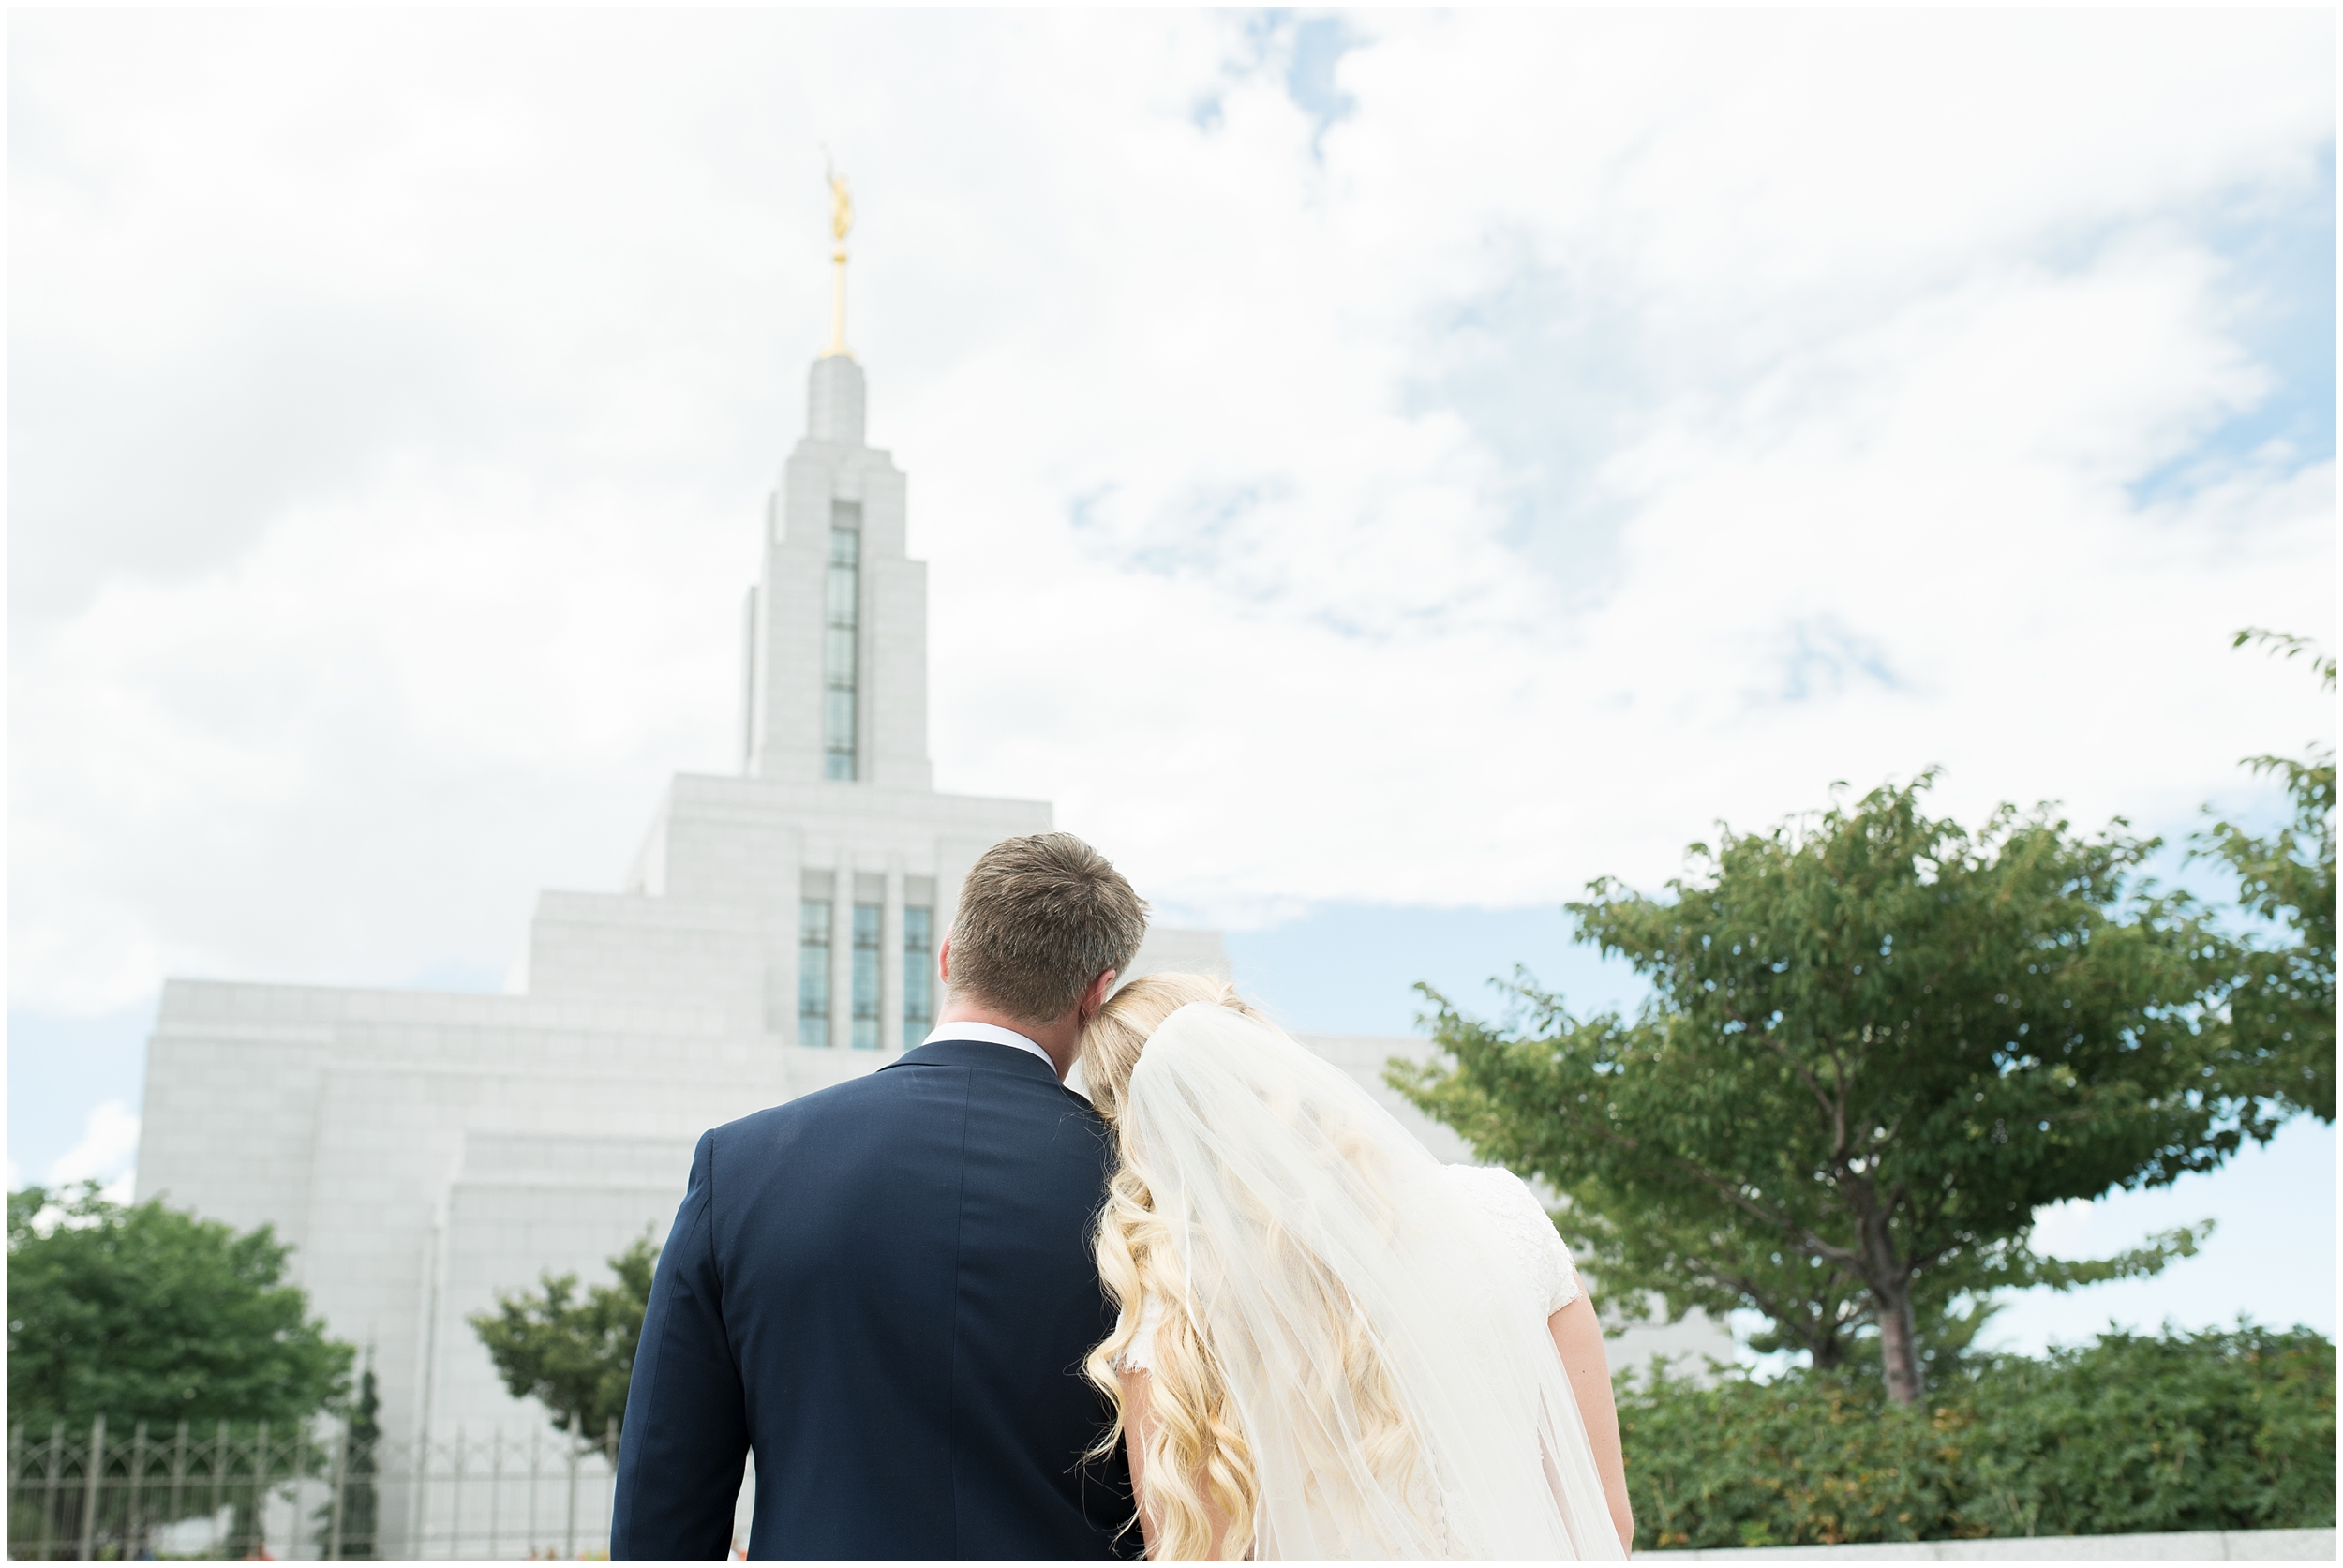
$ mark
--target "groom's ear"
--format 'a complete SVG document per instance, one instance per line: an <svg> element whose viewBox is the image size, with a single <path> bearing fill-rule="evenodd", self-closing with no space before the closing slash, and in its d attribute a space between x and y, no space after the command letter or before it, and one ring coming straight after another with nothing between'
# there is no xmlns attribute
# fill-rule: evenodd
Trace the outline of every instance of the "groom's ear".
<svg viewBox="0 0 2343 1568"><path fill-rule="evenodd" d="M938 952L938 968L939 978L948 985L950 978L951 937L948 934L943 940Z"/></svg>
<svg viewBox="0 0 2343 1568"><path fill-rule="evenodd" d="M1100 1010L1112 992L1118 976L1116 971L1111 969L1100 974L1087 990L1078 1005L1078 1023L1085 1023Z"/></svg>

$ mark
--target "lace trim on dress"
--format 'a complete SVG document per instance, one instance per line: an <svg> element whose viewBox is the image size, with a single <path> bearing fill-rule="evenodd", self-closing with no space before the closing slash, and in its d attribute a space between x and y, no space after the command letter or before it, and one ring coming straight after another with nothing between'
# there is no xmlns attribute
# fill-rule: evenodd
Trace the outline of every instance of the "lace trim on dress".
<svg viewBox="0 0 2343 1568"><path fill-rule="evenodd" d="M1567 1247L1537 1197L1520 1178L1505 1169L1448 1166L1447 1170L1461 1190L1504 1236L1507 1253L1519 1268L1533 1299L1541 1303L1541 1316L1548 1316L1578 1298L1584 1292Z"/></svg>

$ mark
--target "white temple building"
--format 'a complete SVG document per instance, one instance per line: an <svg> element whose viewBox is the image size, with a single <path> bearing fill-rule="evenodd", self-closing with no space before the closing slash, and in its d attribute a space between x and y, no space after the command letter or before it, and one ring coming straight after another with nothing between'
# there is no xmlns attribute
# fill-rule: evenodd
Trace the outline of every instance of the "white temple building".
<svg viewBox="0 0 2343 1568"><path fill-rule="evenodd" d="M392 1443L544 1427L545 1411L510 1397L466 1320L501 1292L535 1290L542 1270L606 1278L605 1260L646 1233L661 1240L680 1200L694 1143L705 1128L879 1068L925 1037L935 1010L934 950L967 868L991 843L1053 826L1050 804L936 793L927 750L926 567L906 553L906 478L887 451L866 443L864 370L842 351L813 365L806 434L787 458L762 523L762 579L746 603L739 773L674 777L618 891L544 891L530 927L526 994L453 993L172 979L149 1047L136 1193L245 1228L269 1223L294 1247L291 1270L336 1337L369 1348ZM1470 1158L1455 1135L1420 1115L1380 1083L1387 1057L1425 1048L1413 1038L1305 1037L1306 1042L1351 1072L1443 1159ZM1217 933L1157 931L1134 968L1229 968ZM1615 1355L1638 1362L1655 1350L1730 1351L1713 1327L1634 1332ZM413 1518L386 1495L383 1556L402 1556Z"/></svg>

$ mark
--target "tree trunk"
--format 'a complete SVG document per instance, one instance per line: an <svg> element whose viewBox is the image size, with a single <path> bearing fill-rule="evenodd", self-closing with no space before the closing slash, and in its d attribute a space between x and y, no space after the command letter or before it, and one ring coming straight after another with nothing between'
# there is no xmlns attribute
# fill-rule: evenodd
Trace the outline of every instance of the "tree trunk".
<svg viewBox="0 0 2343 1568"><path fill-rule="evenodd" d="M1910 1283L1907 1278L1890 1289L1873 1288L1880 1302L1879 1321L1886 1387L1892 1402L1908 1408L1919 1403L1924 1394Z"/></svg>
<svg viewBox="0 0 2343 1568"><path fill-rule="evenodd" d="M1917 1341L1911 1271L1898 1255L1890 1232L1890 1220L1903 1194L1901 1187L1883 1203L1867 1177L1854 1176L1844 1179L1842 1188L1858 1221L1861 1262L1858 1272L1873 1299L1880 1333L1885 1383L1889 1398L1906 1409L1919 1404L1924 1392Z"/></svg>

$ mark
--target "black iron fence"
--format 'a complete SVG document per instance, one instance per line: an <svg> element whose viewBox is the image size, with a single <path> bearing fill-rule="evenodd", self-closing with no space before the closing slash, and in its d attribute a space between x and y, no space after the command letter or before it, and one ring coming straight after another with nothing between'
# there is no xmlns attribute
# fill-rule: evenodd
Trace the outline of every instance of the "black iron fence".
<svg viewBox="0 0 2343 1568"><path fill-rule="evenodd" d="M111 1425L101 1418L85 1428L12 1429L8 1448L8 1556L18 1561L291 1560L577 1560L605 1558L619 1431L614 1424L598 1442L579 1443L539 1425L517 1440L499 1431L408 1443L353 1433L346 1424Z"/></svg>

